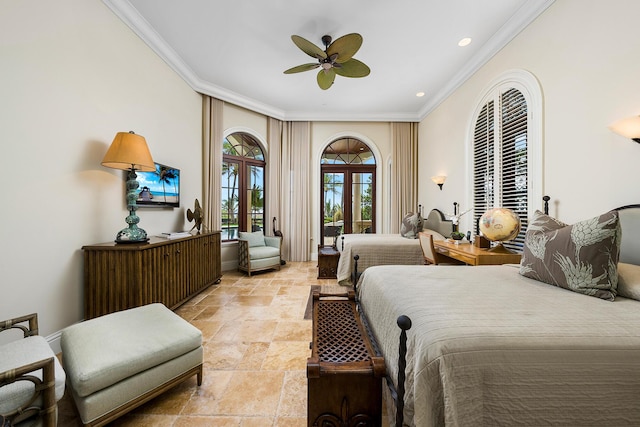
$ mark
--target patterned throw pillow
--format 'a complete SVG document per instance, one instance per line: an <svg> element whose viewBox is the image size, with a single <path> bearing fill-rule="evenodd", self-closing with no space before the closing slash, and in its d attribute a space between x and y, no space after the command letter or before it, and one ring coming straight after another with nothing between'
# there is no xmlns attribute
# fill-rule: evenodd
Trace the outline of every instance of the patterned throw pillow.
<svg viewBox="0 0 640 427"><path fill-rule="evenodd" d="M537 210L526 232L524 250L520 270L521 275L577 292L611 301L616 298L618 278L617 267L620 248L621 230L617 211L613 211L569 226Z"/></svg>
<svg viewBox="0 0 640 427"><path fill-rule="evenodd" d="M406 238L415 239L418 237L418 233L423 230L423 219L419 213L408 212L404 217L402 221L401 226L400 232L401 236Z"/></svg>

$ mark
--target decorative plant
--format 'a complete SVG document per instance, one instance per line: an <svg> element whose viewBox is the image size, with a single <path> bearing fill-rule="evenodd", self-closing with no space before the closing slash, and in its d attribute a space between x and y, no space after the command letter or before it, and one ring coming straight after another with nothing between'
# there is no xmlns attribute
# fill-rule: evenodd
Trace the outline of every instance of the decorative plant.
<svg viewBox="0 0 640 427"><path fill-rule="evenodd" d="M451 233L451 237L455 240L461 240L465 237L465 233L457 231L455 231Z"/></svg>

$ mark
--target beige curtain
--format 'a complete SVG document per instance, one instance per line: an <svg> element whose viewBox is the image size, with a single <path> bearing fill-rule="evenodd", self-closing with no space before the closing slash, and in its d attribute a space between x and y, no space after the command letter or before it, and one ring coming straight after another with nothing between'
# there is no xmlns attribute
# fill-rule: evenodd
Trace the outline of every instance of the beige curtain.
<svg viewBox="0 0 640 427"><path fill-rule="evenodd" d="M390 233L399 233L401 220L407 212L415 212L417 209L417 199L418 125L417 123L395 123L391 123L392 141L391 184L391 222Z"/></svg>
<svg viewBox="0 0 640 427"><path fill-rule="evenodd" d="M293 261L308 261L310 252L310 228L309 224L310 212L310 192L309 188L310 182L309 176L310 172L310 122L286 122L284 127L282 151L283 167L282 173L283 181L281 200L282 204L285 208L283 213L288 211L288 215L283 215L282 222L282 228L284 236L289 245L285 253L286 259Z"/></svg>
<svg viewBox="0 0 640 427"><path fill-rule="evenodd" d="M220 180L222 172L223 126L223 110L224 102L220 100L207 96L203 96L203 202L202 206L205 216L203 223L205 230L220 230L221 226L221 211L220 207L221 193L221 185Z"/></svg>
<svg viewBox="0 0 640 427"><path fill-rule="evenodd" d="M273 218L277 218L277 229L282 230L282 209L281 198L282 190L281 186L283 182L284 178L282 174L282 137L283 125L282 121L273 118L269 118L267 124L267 131L268 145L266 186L267 190L265 226L267 230L265 234L272 235L273 231L272 224ZM285 245L283 241L283 251Z"/></svg>

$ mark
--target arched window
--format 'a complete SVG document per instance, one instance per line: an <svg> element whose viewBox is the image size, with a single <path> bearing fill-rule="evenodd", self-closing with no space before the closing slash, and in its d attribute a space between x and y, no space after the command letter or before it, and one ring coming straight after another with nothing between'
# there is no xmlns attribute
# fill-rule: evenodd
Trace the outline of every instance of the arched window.
<svg viewBox="0 0 640 427"><path fill-rule="evenodd" d="M237 231L250 231L263 230L265 223L265 212L264 208L265 192L265 156L257 140L249 134L244 132L238 132L228 135L223 142L222 187L221 195L222 241L237 240Z"/></svg>
<svg viewBox="0 0 640 427"><path fill-rule="evenodd" d="M324 151L321 158L321 190L322 210L321 241L326 245L333 244L338 234L353 233L371 233L375 232L376 220L375 216L376 208L375 198L376 190L376 161L373 153L366 143L358 139L352 138L340 138L329 144Z"/></svg>
<svg viewBox="0 0 640 427"><path fill-rule="evenodd" d="M474 121L472 154L474 223L476 228L479 219L486 210L495 207L503 207L511 209L519 216L522 225L521 230L516 239L510 242L505 242L505 246L517 251L522 249L529 216L540 202L542 177L540 168L541 144L541 93L534 77L527 72L515 72L497 81L486 94L481 102Z"/></svg>

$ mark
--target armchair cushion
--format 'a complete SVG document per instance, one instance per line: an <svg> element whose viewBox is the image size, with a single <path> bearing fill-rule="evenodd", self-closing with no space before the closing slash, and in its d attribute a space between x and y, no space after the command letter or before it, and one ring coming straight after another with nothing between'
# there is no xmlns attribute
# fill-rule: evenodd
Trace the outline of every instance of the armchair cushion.
<svg viewBox="0 0 640 427"><path fill-rule="evenodd" d="M258 231L252 232L239 232L238 235L239 240L246 240L248 243L250 248L261 246L265 246L265 237L262 230Z"/></svg>
<svg viewBox="0 0 640 427"><path fill-rule="evenodd" d="M251 260L258 260L268 258L277 257L279 263L280 253L279 247L275 248L271 246L264 246L262 247L254 247L249 250L249 256Z"/></svg>
<svg viewBox="0 0 640 427"><path fill-rule="evenodd" d="M35 362L52 357L54 357L55 373L55 396L56 400L62 399L65 389L65 372L49 345L45 338L41 336L33 336L16 340L0 345L0 373L13 369ZM18 381L0 388L0 413L7 413L28 402L33 394L33 383L22 381ZM32 374L42 380L42 371L37 371Z"/></svg>

